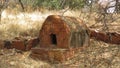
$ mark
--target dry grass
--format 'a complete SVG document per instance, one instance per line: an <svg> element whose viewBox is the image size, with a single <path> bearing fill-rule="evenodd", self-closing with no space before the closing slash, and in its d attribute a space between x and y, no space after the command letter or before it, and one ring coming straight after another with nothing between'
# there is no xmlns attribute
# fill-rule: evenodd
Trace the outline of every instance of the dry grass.
<svg viewBox="0 0 120 68"><path fill-rule="evenodd" d="M0 35L1 39L6 39L10 38L10 39L16 36L30 36L34 37L32 36L37 36L40 29L42 25L42 24L47 16L53 14L61 14L62 12L62 10L57 12L55 11L48 11L42 12L36 11L28 13L26 12L20 12L13 10L6 10L2 12L2 19L0 23L0 33L1 33ZM71 11L68 10L64 15L74 16L78 16L75 12ZM75 14L77 15L74 15Z"/></svg>
<svg viewBox="0 0 120 68"><path fill-rule="evenodd" d="M0 31L1 33L0 38L1 36L3 40L4 37L4 39L11 38L17 36L36 36L38 34L40 27L41 27L44 20L46 16L41 16L41 13L37 12L31 13L22 13L14 14L10 14L5 11L2 13L2 20L0 24L1 24L0 27Z"/></svg>
<svg viewBox="0 0 120 68"><path fill-rule="evenodd" d="M35 60L31 59L29 56L30 52L23 52L13 49L8 50L4 49L0 49L0 68L120 68L120 45L109 44L102 42L94 40L91 40L90 46L88 47L84 50L80 52L79 51L77 55L76 53L76 58L71 59L70 61L66 61L65 63L61 64L53 64L46 62ZM26 36L30 37L34 37L38 36L38 34L43 22L48 15L53 14L61 14L62 11L49 11L41 12L37 11L29 13L25 12L23 13L15 11L9 10L5 10L2 14L2 21L0 23L0 37L2 40L5 39L11 39L17 36L21 36L26 37ZM88 21L87 15L83 14L82 14L78 11L67 11L64 15L74 16L75 17L79 17L83 19L84 21L89 22L91 22L87 25L89 25L95 22L92 17L91 20L92 21Z"/></svg>
<svg viewBox="0 0 120 68"><path fill-rule="evenodd" d="M0 55L0 60L1 60L0 64L0 68L42 68L42 67L46 68L50 68L51 67L48 63L44 62L44 63L41 61L36 61L30 58L29 55L30 52L20 52L19 54L17 50L17 53L15 49L5 50L7 49L2 49L0 52L0 54L4 54L2 55Z"/></svg>
<svg viewBox="0 0 120 68"><path fill-rule="evenodd" d="M69 61L64 62L66 63L60 64L53 64L46 62L42 61L34 60L29 57L30 52L23 52L13 49L8 50L4 49L1 49L0 52L0 60L1 60L0 64L0 68L120 68L120 46L111 44L109 44L102 42L94 40L91 40L91 45L84 50L80 52L77 52L79 53L75 55L77 56Z"/></svg>

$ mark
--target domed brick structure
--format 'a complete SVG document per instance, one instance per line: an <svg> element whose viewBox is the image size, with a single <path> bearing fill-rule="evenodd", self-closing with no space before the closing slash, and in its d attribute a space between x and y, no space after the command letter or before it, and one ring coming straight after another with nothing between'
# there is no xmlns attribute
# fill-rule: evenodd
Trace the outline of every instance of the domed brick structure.
<svg viewBox="0 0 120 68"><path fill-rule="evenodd" d="M49 16L48 16L44 23L43 24L43 25L40 31L39 36L40 43L38 47L32 49L32 53L31 55L32 57L36 57L42 59L47 59L51 61L51 59L55 61L63 61L67 59L65 58L70 58L74 56L75 51L80 50L78 49L84 46L88 46L89 44L89 31L87 27L83 21L77 18L65 16L55 15L51 15Z"/></svg>

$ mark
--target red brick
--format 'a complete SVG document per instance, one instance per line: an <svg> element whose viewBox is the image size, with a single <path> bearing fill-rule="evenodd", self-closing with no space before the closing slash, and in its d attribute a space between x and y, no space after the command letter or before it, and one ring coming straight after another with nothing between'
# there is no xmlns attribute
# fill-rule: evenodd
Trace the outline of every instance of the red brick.
<svg viewBox="0 0 120 68"><path fill-rule="evenodd" d="M0 49L4 48L4 41L0 40Z"/></svg>
<svg viewBox="0 0 120 68"><path fill-rule="evenodd" d="M25 42L21 40L13 40L11 45L13 49L14 48L20 50L25 50L26 49Z"/></svg>
<svg viewBox="0 0 120 68"><path fill-rule="evenodd" d="M4 40L4 48L11 49L12 48L12 44L11 46L12 42L9 40Z"/></svg>
<svg viewBox="0 0 120 68"><path fill-rule="evenodd" d="M33 38L27 41L26 50L29 50L34 47L39 43L39 38Z"/></svg>
<svg viewBox="0 0 120 68"><path fill-rule="evenodd" d="M92 38L96 38L94 39L99 40L107 43L116 44L120 44L120 34L119 33L115 33L109 32L108 33L102 32L97 32L93 30L90 30L90 37Z"/></svg>
<svg viewBox="0 0 120 68"><path fill-rule="evenodd" d="M32 52L30 56L35 59L45 60L55 63L59 63L60 62L61 63L71 59L72 58L74 58L74 56L76 53L76 51L79 52L79 49L61 49L57 48L59 49L55 48L51 49L47 48L32 48Z"/></svg>
<svg viewBox="0 0 120 68"><path fill-rule="evenodd" d="M111 33L109 34L110 38L110 43L116 44L120 44L120 34L115 33Z"/></svg>

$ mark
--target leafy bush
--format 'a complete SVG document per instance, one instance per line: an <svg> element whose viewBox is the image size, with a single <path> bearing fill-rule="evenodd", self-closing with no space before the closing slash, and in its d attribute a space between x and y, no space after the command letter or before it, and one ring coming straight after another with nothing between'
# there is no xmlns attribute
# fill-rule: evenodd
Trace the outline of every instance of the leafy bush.
<svg viewBox="0 0 120 68"><path fill-rule="evenodd" d="M72 9L79 9L84 6L84 0L22 0L22 2L26 5L30 5L35 8L36 7L41 7L49 9L62 9L66 7L68 7Z"/></svg>

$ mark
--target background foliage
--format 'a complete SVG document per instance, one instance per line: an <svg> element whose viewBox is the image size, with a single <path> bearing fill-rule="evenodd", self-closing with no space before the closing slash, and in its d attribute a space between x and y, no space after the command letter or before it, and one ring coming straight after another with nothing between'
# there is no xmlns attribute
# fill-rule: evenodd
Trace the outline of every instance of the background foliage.
<svg viewBox="0 0 120 68"><path fill-rule="evenodd" d="M24 4L29 5L35 8L38 7L40 7L50 9L62 9L66 7L68 7L72 9L79 9L83 7L84 5L84 0L22 0L22 1Z"/></svg>

